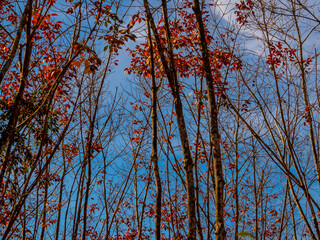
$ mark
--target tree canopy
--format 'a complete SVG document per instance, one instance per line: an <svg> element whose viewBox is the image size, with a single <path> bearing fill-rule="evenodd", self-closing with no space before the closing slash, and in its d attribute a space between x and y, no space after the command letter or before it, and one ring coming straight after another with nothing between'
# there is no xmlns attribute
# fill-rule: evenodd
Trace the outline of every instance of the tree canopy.
<svg viewBox="0 0 320 240"><path fill-rule="evenodd" d="M318 83L318 37L320 30L320 2L311 0L285 0L279 1L257 0L137 0L22 0L1 0L0 5L0 239L72 239L107 239L206 240L247 239L320 239L320 87Z"/></svg>

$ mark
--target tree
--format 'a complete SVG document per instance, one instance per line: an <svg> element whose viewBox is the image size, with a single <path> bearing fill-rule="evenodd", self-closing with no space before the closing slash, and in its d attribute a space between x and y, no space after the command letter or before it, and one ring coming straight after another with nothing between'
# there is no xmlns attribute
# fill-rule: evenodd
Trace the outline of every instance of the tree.
<svg viewBox="0 0 320 240"><path fill-rule="evenodd" d="M170 1L40 1L28 0L20 2L5 0L0 3L0 159L0 235L2 239L230 239L240 240L246 238L259 239L320 238L319 217L319 121L318 50L315 41L320 22L318 16L319 3L312 1L288 0L280 2L241 0L235 2L186 0ZM123 88L112 88L117 81L123 83ZM126 80L121 76L123 68L128 75Z"/></svg>
<svg viewBox="0 0 320 240"><path fill-rule="evenodd" d="M110 47L109 60L105 66L104 74L100 75L101 83L96 99L92 91L89 96L95 103L92 118L88 116L90 123L84 155L83 172L83 180L87 164L89 168L87 182L87 189L85 197L83 240L87 234L86 221L89 188L91 184L91 175L90 162L94 151L101 151L101 145L98 141L93 139L93 129L95 124L98 104L106 75L110 68L111 58L128 38L134 38L130 31L130 25L123 29L119 24L120 20L111 10L112 6L107 4L103 1L92 3L87 2L67 3L67 8L57 13L55 9L64 9L60 2L48 1L37 2L31 0L23 3L5 1L1 3L1 17L5 25L1 25L2 50L1 75L1 168L0 172L1 206L1 239L14 238L44 238L45 229L58 221L52 217L55 213L54 209L58 210L61 218L62 197L60 193L59 204L49 203L49 186L66 178L66 157L68 162L77 154L78 145L65 140L70 127L82 127L82 123L77 126L75 115L85 109L81 107L83 99L83 87L85 75L94 75L101 64L101 60L93 49L103 31L108 34L105 39ZM62 147L63 153L63 162L64 170L61 179L59 175L60 168L55 166L54 159ZM30 229L32 221L36 224L33 233ZM59 21L58 16L67 18L64 22ZM38 224L41 224L41 231L38 235ZM34 198L36 205L35 211L32 202ZM56 239L59 235L59 230L57 226ZM106 28L110 23L114 28ZM64 190L62 181L60 190ZM22 237L19 233L22 226ZM22 9L20 13L15 10ZM91 82L91 87L96 83ZM39 209L43 206L42 213ZM69 16L72 20L67 20Z"/></svg>

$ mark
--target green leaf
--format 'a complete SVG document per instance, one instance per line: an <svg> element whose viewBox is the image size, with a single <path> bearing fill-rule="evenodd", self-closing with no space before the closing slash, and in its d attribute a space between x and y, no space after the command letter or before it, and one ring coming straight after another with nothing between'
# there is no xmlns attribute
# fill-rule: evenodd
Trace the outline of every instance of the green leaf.
<svg viewBox="0 0 320 240"><path fill-rule="evenodd" d="M243 231L244 232L239 232L238 235L240 237L248 237L252 239L254 239L254 235L252 233Z"/></svg>
<svg viewBox="0 0 320 240"><path fill-rule="evenodd" d="M108 45L104 47L104 51L108 51L107 50L109 46Z"/></svg>

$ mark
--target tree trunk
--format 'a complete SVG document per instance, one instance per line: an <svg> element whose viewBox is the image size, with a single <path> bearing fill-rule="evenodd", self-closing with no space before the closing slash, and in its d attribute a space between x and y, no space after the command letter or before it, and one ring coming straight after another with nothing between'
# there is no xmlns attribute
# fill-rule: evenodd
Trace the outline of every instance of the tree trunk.
<svg viewBox="0 0 320 240"><path fill-rule="evenodd" d="M151 160L153 164L153 170L155 179L156 187L156 194L155 217L155 240L161 240L161 215L162 191L161 180L159 170L157 152L157 120L158 122L157 113L157 88L155 79L154 66L153 46L150 28L149 22L147 22L148 39L149 43L150 53L150 66L151 70L152 98L152 147Z"/></svg>
<svg viewBox="0 0 320 240"><path fill-rule="evenodd" d="M198 0L193 0L193 10L196 16L197 23L200 40L200 47L204 68L207 85L210 120L210 139L211 139L214 156L214 162L215 184L215 203L216 225L216 232L215 232L217 240L226 240L226 233L224 225L224 186L225 184L223 176L223 172L221 155L220 142L220 137L218 129L218 111L216 102L214 89L213 82L213 76L211 72L210 60L209 57L204 28L202 17L202 12L200 8L200 4Z"/></svg>
<svg viewBox="0 0 320 240"><path fill-rule="evenodd" d="M187 193L188 219L188 240L192 240L196 239L196 222L195 199L194 185L193 168L193 161L191 153L189 147L189 142L184 117L182 104L179 91L180 87L177 80L177 75L174 64L173 53L169 30L168 17L167 12L166 1L162 1L163 14L164 20L164 26L165 30L168 54L168 61L166 60L162 46L158 34L157 29L151 14L147 0L144 0L144 5L146 13L146 21L149 23L154 35L155 39L162 65L167 76L174 100L174 104L177 117L177 122L180 135L181 144L183 159L183 164L186 176Z"/></svg>

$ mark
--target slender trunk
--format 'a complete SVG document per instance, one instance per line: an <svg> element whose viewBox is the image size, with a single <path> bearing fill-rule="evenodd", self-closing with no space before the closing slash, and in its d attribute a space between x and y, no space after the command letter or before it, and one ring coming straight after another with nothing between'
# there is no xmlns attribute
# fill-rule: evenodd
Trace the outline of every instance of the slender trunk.
<svg viewBox="0 0 320 240"><path fill-rule="evenodd" d="M60 223L61 217L62 199L63 190L64 184L64 178L66 174L66 160L64 156L63 158L63 171L62 176L60 182L59 196L58 211L57 222L55 234L55 240L58 240L59 238Z"/></svg>
<svg viewBox="0 0 320 240"><path fill-rule="evenodd" d="M284 221L287 205L288 192L289 192L288 182L287 181L286 186L285 198L284 201L283 208L281 216L281 223L279 231L279 235L278 239L281 240L282 235L284 226Z"/></svg>
<svg viewBox="0 0 320 240"><path fill-rule="evenodd" d="M298 240L297 235L296 223L294 215L294 207L292 203L290 192L288 194L289 199L289 203L291 211L292 223L294 235L294 240ZM289 182L287 179L287 181L289 187Z"/></svg>
<svg viewBox="0 0 320 240"><path fill-rule="evenodd" d="M256 171L256 157L254 151L253 152L253 176L254 184L253 182L254 191L255 209L255 239L258 240L259 238L259 225L258 218L259 206L259 202L257 188Z"/></svg>
<svg viewBox="0 0 320 240"><path fill-rule="evenodd" d="M155 217L155 240L161 240L161 215L162 191L161 180L159 170L157 152L157 120L158 122L157 113L157 88L155 79L154 64L154 57L153 46L150 27L148 21L147 23L148 39L149 43L150 55L151 80L152 96L152 147L151 160L153 164L153 170L155 179L156 189L156 194Z"/></svg>
<svg viewBox="0 0 320 240"><path fill-rule="evenodd" d="M80 176L80 180L78 189L79 189L77 196L75 208L76 211L74 215L73 224L72 237L71 235L72 240L76 240L77 238L78 233L78 229L81 217L81 209L83 198L83 191L84 181L85 169L82 168L82 170Z"/></svg>
<svg viewBox="0 0 320 240"><path fill-rule="evenodd" d="M189 147L189 143L188 136L185 123L182 104L179 91L180 87L177 80L177 73L174 64L173 51L170 36L166 3L165 0L162 1L164 24L166 39L168 54L168 62L166 59L163 48L161 44L159 35L151 13L149 7L148 1L144 0L144 5L148 22L153 32L158 50L159 55L165 72L167 76L174 100L175 109L177 117L177 122L180 135L181 144L183 159L183 164L186 176L187 199L188 213L188 240L192 240L196 239L196 223L195 200L194 184L193 169L193 161L191 153Z"/></svg>
<svg viewBox="0 0 320 240"><path fill-rule="evenodd" d="M91 147L90 145L88 152L89 150L89 155L87 159L86 159L88 166L87 170L88 169L86 185L86 189L84 202L83 213L84 211L83 218L83 228L82 239L85 240L86 238L87 218L87 214L88 202L90 189L91 181Z"/></svg>
<svg viewBox="0 0 320 240"><path fill-rule="evenodd" d="M198 107L197 112L197 121L196 140L195 159L195 172L196 192L196 207L197 217L198 233L199 239L202 240L204 239L203 236L202 228L201 223L200 206L199 199L199 192L200 188L199 186L198 167L198 155L200 143L200 129L201 115L202 89L202 84L203 80L201 77L200 86L200 95Z"/></svg>
<svg viewBox="0 0 320 240"><path fill-rule="evenodd" d="M45 187L44 199L43 203L42 224L41 223L42 227L40 236L40 240L43 240L44 238L44 236L46 228L46 219L47 205L48 189L48 183L47 181L49 180L46 180Z"/></svg>
<svg viewBox="0 0 320 240"><path fill-rule="evenodd" d="M139 211L139 207L140 203L139 202L139 198L137 182L137 167L135 164L134 168L133 185L134 190L135 206L135 216L137 225L136 228L138 232L138 236L142 236L141 235L140 218ZM138 238L138 240L140 240L139 237Z"/></svg>
<svg viewBox="0 0 320 240"><path fill-rule="evenodd" d="M239 232L239 218L240 214L239 203L239 191L238 187L239 183L239 162L238 143L238 133L240 125L240 122L238 118L237 119L237 125L235 135L235 174L234 185L235 203L235 229L234 227L235 233L235 238L233 239L238 240L239 238L238 234Z"/></svg>
<svg viewBox="0 0 320 240"><path fill-rule="evenodd" d="M200 48L204 67L205 75L207 83L208 99L210 116L210 136L213 146L214 162L215 184L215 203L216 225L216 232L215 232L217 240L226 240L226 232L224 224L224 186L225 184L223 176L223 171L221 155L220 142L220 136L218 128L218 111L215 96L214 88L213 83L214 81L211 69L207 43L206 42L205 32L203 23L199 0L193 0L193 10L196 16L197 23L200 40Z"/></svg>

